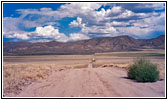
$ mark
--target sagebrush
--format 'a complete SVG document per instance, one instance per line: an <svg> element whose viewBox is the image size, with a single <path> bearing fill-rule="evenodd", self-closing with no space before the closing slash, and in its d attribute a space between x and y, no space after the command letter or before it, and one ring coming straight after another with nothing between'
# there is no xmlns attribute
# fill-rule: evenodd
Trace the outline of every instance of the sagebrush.
<svg viewBox="0 0 168 100"><path fill-rule="evenodd" d="M159 78L159 71L156 64L151 63L149 60L143 58L139 58L141 59L137 59L129 68L128 73L128 78L137 80L139 82L154 82L158 80Z"/></svg>

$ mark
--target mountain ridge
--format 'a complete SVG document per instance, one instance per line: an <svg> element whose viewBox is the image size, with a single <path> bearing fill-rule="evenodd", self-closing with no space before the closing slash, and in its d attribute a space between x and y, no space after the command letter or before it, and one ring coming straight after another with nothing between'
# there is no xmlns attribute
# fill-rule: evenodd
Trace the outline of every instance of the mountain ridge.
<svg viewBox="0 0 168 100"><path fill-rule="evenodd" d="M110 37L93 38L91 39L74 41L68 42L64 42L66 43L56 41L44 42L33 42L35 43L29 42L7 42L3 43L3 51L4 55L18 55L45 54L78 54L104 52L124 51L131 51L135 50L148 48L157 49L164 49L165 47L165 36L163 35L161 35L155 38L149 39L136 39L126 35L122 36L112 37Z"/></svg>

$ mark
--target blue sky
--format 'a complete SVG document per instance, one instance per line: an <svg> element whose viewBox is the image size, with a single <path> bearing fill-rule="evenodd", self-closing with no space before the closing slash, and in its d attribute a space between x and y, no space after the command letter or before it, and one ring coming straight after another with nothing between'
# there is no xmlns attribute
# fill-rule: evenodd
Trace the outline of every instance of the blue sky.
<svg viewBox="0 0 168 100"><path fill-rule="evenodd" d="M3 42L10 41L21 41L40 42L44 42L54 40L62 42L73 41L88 39L98 37L111 37L123 35L127 35L131 36L135 38L153 38L165 34L165 3L3 3Z"/></svg>

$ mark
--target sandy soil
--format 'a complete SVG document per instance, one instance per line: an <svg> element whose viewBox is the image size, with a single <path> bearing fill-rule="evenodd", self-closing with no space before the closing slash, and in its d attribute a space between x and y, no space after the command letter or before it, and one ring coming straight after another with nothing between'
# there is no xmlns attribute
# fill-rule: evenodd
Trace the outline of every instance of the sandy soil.
<svg viewBox="0 0 168 100"><path fill-rule="evenodd" d="M88 64L88 68L76 68L68 69L57 72L55 72L46 79L40 80L37 81L25 88L20 94L16 95L12 95L10 96L23 97L164 97L165 95L165 81L159 81L152 83L139 83L135 81L128 79L127 78L127 74L125 69L114 67L94 68L92 68L92 64Z"/></svg>
<svg viewBox="0 0 168 100"><path fill-rule="evenodd" d="M122 55L122 53L164 53L164 50L150 50L146 51L124 52L101 53L93 56L96 58L96 62L93 63L93 65L90 63L93 55L53 55L39 56L3 56L3 87L5 91L3 91L5 97L12 97L10 96L17 97L165 97L165 56L150 56L146 57L153 63L155 63L158 65L160 72L160 79L164 79L162 81L158 81L153 83L139 83L133 80L127 79L127 72L125 69L136 59L142 54L134 55ZM118 66L116 67L109 67L111 66ZM31 78L32 80L26 80ZM118 54L121 56L116 56Z"/></svg>

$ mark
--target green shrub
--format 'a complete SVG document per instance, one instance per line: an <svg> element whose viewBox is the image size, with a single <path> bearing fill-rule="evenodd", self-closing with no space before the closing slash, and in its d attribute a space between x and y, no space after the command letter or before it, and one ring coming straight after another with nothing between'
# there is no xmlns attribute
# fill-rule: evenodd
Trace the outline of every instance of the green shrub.
<svg viewBox="0 0 168 100"><path fill-rule="evenodd" d="M128 78L137 80L139 82L154 82L158 80L159 78L159 71L156 64L151 63L150 61L142 58L137 60L136 60L133 65L130 66L128 72Z"/></svg>

